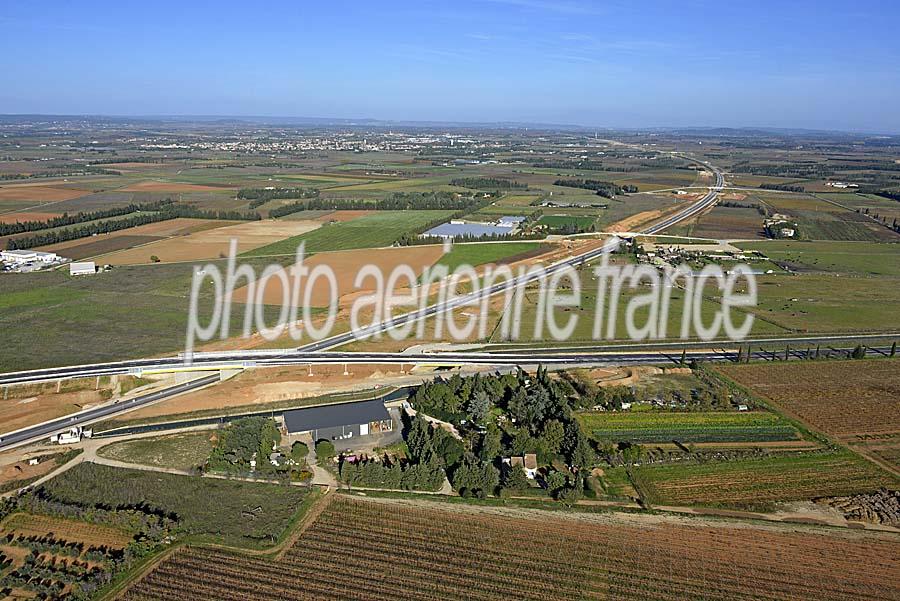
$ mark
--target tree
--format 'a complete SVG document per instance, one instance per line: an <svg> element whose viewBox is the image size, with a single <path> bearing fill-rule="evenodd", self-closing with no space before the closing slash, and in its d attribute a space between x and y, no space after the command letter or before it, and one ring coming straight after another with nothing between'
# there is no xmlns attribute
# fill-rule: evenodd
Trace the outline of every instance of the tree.
<svg viewBox="0 0 900 601"><path fill-rule="evenodd" d="M444 467L452 467L460 462L465 452L465 448L462 441L457 438L443 428L434 428L432 435L432 445L435 452L443 463Z"/></svg>
<svg viewBox="0 0 900 601"><path fill-rule="evenodd" d="M541 436L549 452L556 454L560 452L565 436L565 429L562 423L558 420L553 419L546 422L543 429Z"/></svg>
<svg viewBox="0 0 900 601"><path fill-rule="evenodd" d="M596 458L595 454L587 438L584 434L577 421L572 421L566 427L563 448L570 466L577 469L590 467L595 462Z"/></svg>
<svg viewBox="0 0 900 601"><path fill-rule="evenodd" d="M159 263L160 261L159 257L155 255L151 255L150 257L150 261L153 263Z"/></svg>
<svg viewBox="0 0 900 601"><path fill-rule="evenodd" d="M413 420L407 433L406 441L410 456L415 462L421 462L427 460L428 456L433 454L432 437L429 423L421 417L417 415Z"/></svg>
<svg viewBox="0 0 900 601"><path fill-rule="evenodd" d="M454 470L452 478L452 483L455 489L463 496L476 496L482 498L494 493L499 483L499 472L492 464L479 461L470 457Z"/></svg>
<svg viewBox="0 0 900 601"><path fill-rule="evenodd" d="M496 425L492 424L488 428L486 433L482 437L479 450L479 456L482 461L490 462L497 458L501 453L502 449L501 442L501 433L499 429Z"/></svg>
<svg viewBox="0 0 900 601"><path fill-rule="evenodd" d="M544 480L549 493L554 494L565 486L567 481L566 477L563 473L554 470L547 474Z"/></svg>
<svg viewBox="0 0 900 601"><path fill-rule="evenodd" d="M890 352L890 356L893 357L896 355L896 341L893 341L891 347Z"/></svg>
<svg viewBox="0 0 900 601"><path fill-rule="evenodd" d="M515 490L525 490L530 488L530 482L522 466L511 466L505 473L502 484L503 488Z"/></svg>
<svg viewBox="0 0 900 601"><path fill-rule="evenodd" d="M318 440L315 445L315 449L317 460L321 461L325 461L335 456L336 453L335 448L332 442L324 439Z"/></svg>
<svg viewBox="0 0 900 601"><path fill-rule="evenodd" d="M483 390L478 390L470 398L466 408L467 414L472 422L480 424L484 422L490 410L490 400L487 394Z"/></svg>
<svg viewBox="0 0 900 601"><path fill-rule="evenodd" d="M307 445L301 441L296 441L291 448L291 458L296 462L302 464L309 453L309 449Z"/></svg>
<svg viewBox="0 0 900 601"><path fill-rule="evenodd" d="M851 358L856 359L860 359L865 358L866 354L866 348L861 345L857 345L853 350L851 354Z"/></svg>

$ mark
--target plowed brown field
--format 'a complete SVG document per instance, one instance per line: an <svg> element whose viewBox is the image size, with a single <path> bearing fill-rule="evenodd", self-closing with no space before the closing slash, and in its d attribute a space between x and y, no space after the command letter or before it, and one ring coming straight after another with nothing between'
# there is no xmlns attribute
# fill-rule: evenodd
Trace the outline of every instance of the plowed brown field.
<svg viewBox="0 0 900 601"><path fill-rule="evenodd" d="M88 192L81 190L52 187L44 185L29 185L13 185L0 187L0 201L7 200L23 200L43 202L51 202L67 200L86 195Z"/></svg>
<svg viewBox="0 0 900 601"><path fill-rule="evenodd" d="M421 507L405 502L336 498L280 559L275 560L210 549L184 549L166 559L124 593L123 599L164 600L203 598L268 601L275 598L392 600L397 599L590 599L643 600L719 599L733 601L766 599L855 600L896 599L900 594L900 545L894 537L825 534L811 529L790 530L771 527L690 524L687 520L644 520L612 516L552 517L545 513L507 509L493 511L433 504Z"/></svg>
<svg viewBox="0 0 900 601"><path fill-rule="evenodd" d="M723 366L719 368L726 375L770 400L778 407L820 431L837 438L864 452L868 451L884 460L896 469L900 468L900 358L849 361L794 362Z"/></svg>

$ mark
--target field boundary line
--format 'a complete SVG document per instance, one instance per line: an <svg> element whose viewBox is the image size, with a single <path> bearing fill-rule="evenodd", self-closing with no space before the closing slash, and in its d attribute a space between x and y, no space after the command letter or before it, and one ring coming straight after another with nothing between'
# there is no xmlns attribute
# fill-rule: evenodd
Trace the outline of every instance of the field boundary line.
<svg viewBox="0 0 900 601"><path fill-rule="evenodd" d="M277 552L274 559L279 562L285 555L331 503L334 497L330 488L326 488L321 498L314 503L307 511L299 523L276 548Z"/></svg>

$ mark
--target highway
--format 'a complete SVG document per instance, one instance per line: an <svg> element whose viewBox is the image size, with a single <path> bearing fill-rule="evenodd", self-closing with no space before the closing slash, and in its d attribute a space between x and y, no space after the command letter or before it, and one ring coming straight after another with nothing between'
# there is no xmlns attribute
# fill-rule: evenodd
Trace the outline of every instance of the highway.
<svg viewBox="0 0 900 601"><path fill-rule="evenodd" d="M0 451L12 448L42 439L77 426L86 426L116 414L135 409L144 405L200 388L219 381L221 376L218 373L130 399L104 405L9 433L0 435Z"/></svg>
<svg viewBox="0 0 900 601"><path fill-rule="evenodd" d="M409 321L415 322L456 308L475 305L485 298L547 278L558 272L587 263L615 249L622 240L614 236L600 247L562 260L547 267L542 273L534 272L520 276L414 311L402 314L392 318L360 329L331 337L295 349L304 352L313 352L331 349L356 340L365 339L374 334L388 331L396 327L405 325ZM651 235L658 233L669 227L694 216L716 204L719 192L724 186L724 177L719 170L703 163L698 163L713 170L715 183L701 200L665 219L644 229L639 233Z"/></svg>
<svg viewBox="0 0 900 601"><path fill-rule="evenodd" d="M0 374L0 386L82 377L194 370L222 370L281 365L343 364L358 363L422 364L435 366L472 365L511 365L541 363L551 365L613 363L625 364L666 362L672 359L666 352L570 353L553 351L524 356L520 353L450 353L428 354L352 353L324 352L356 339L365 337L461 307L475 304L487 297L528 284L595 259L615 248L621 240L613 237L597 248L562 260L547 267L541 272L533 272L365 327L361 331L344 333L293 350L257 351L235 351L227 353L193 353L191 367L186 367L183 357L145 359L53 368ZM211 376L162 391L93 409L0 436L0 449L39 439L70 427L89 424L112 415L211 383L219 376ZM693 216L715 204L718 193L724 185L724 178L718 169L710 167L715 175L715 183L701 200L645 229L642 233L653 234ZM688 358L705 361L733 360L727 351L690 351Z"/></svg>
<svg viewBox="0 0 900 601"><path fill-rule="evenodd" d="M289 361L298 353L314 353L335 348L359 338L363 338L401 326L410 320L415 322L456 308L480 302L483 298L504 292L511 288L523 286L562 270L577 266L597 258L610 251L621 242L618 238L613 237L598 248L567 258L549 266L542 273L534 273L518 277L408 313L362 328L355 333L349 332L328 338L288 351L276 351ZM171 368L185 364L182 357L144 359L44 369L0 374L0 385L18 384L79 377L118 375ZM691 217L716 203L718 193L724 185L723 175L717 169L710 167L716 176L715 184L701 200L643 231L647 233L655 233ZM258 361L261 352L247 351L234 351L228 357L232 369L244 367L243 363ZM202 354L194 353L193 364L203 368ZM272 358L270 353L263 354L261 358ZM359 362L355 359L348 356L348 360Z"/></svg>
<svg viewBox="0 0 900 601"><path fill-rule="evenodd" d="M408 354L402 353L344 353L334 352L281 354L261 351L252 354L254 361L236 361L218 358L228 353L209 353L199 358L204 370L235 369L244 366L264 367L294 365L351 364L351 363L425 365L434 367L467 365L482 366L530 366L539 364L553 367L576 366L630 365L681 363L682 349L625 352L618 351L569 352L550 349L539 349L527 353L484 353L462 352ZM116 414L214 383L221 378L215 374L129 400L102 406L0 436L0 450L36 441L75 426L85 426ZM683 349L686 362L734 362L737 358L736 350ZM751 359L773 361L809 359L805 350L795 349L789 352L760 350L752 352ZM854 347L834 348L828 347L820 350L823 355L848 356ZM891 347L866 347L867 356L888 356Z"/></svg>

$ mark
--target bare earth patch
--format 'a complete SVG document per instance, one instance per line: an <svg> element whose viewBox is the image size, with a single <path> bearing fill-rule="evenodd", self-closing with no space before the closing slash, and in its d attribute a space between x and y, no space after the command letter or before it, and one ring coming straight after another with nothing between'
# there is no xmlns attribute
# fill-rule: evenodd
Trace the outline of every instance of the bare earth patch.
<svg viewBox="0 0 900 601"><path fill-rule="evenodd" d="M332 268L337 278L338 294L342 305L351 302L352 298L375 289L374 278L367 278L359 289L354 288L355 277L363 266L371 264L379 268L386 278L397 266L408 265L413 268L417 277L421 275L424 269L434 264L442 255L442 248L438 246L415 246L409 247L378 249L367 249L318 253L303 262L310 270L317 265L326 265ZM268 304L282 305L284 291L280 278L272 278L266 286L263 301ZM318 307L327 306L330 298L327 280L321 279L315 283L311 293L311 305ZM234 302L246 302L248 289L245 287L235 291ZM301 280L300 299L305 298L305 287ZM401 285L407 282L403 279Z"/></svg>
<svg viewBox="0 0 900 601"><path fill-rule="evenodd" d="M86 195L88 192L82 190L52 187L44 185L38 185L20 184L0 187L0 201L5 200L23 200L43 202L52 202L68 200L80 197Z"/></svg>
<svg viewBox="0 0 900 601"><path fill-rule="evenodd" d="M421 383L421 377L399 374L400 366L349 365L349 373L345 375L343 365L316 365L310 370L305 366L249 370L212 388L186 394L123 415L121 419L128 421L205 410L250 406L296 399L308 398L333 393L368 390L373 391L376 385Z"/></svg>
<svg viewBox="0 0 900 601"><path fill-rule="evenodd" d="M130 192L201 192L234 190L234 188L223 186L219 187L202 185L171 182L160 182L150 181L148 182L141 182L121 189L121 191Z"/></svg>
<svg viewBox="0 0 900 601"><path fill-rule="evenodd" d="M317 221L329 222L331 221L344 222L351 221L358 218L372 213L374 211L364 210L335 210L316 218Z"/></svg>
<svg viewBox="0 0 900 601"><path fill-rule="evenodd" d="M150 256L157 256L162 263L214 259L227 256L231 239L237 240L238 253L249 251L282 239L302 234L314 230L322 224L312 221L281 221L266 220L238 224L195 233L161 241L134 249L124 250L107 255L104 262L114 265L130 265L151 263Z"/></svg>
<svg viewBox="0 0 900 601"><path fill-rule="evenodd" d="M27 212L2 214L0 217L0 223L10 223L34 221L45 221L60 215L60 213L42 212L33 212L29 211Z"/></svg>

